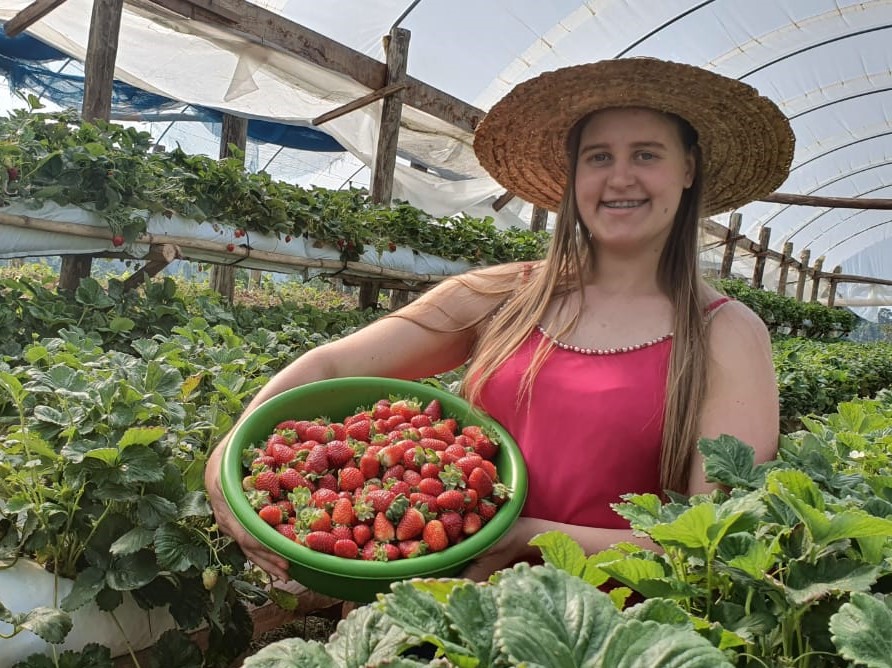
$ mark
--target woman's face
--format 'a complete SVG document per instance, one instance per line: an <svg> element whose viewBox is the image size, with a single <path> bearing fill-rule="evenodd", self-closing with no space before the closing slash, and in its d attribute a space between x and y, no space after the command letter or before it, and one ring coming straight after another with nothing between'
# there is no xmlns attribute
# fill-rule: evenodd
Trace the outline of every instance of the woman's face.
<svg viewBox="0 0 892 668"><path fill-rule="evenodd" d="M669 234L684 189L691 186L695 174L693 154L684 147L677 124L666 115L644 108L615 108L594 113L582 129L577 157L575 184L577 205L580 218L600 250L635 254L650 251L660 254Z"/></svg>

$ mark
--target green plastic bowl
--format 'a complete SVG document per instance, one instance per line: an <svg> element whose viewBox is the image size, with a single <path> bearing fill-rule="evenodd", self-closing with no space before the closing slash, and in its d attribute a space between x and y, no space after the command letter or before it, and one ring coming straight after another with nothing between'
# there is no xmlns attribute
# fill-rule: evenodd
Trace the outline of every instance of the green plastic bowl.
<svg viewBox="0 0 892 668"><path fill-rule="evenodd" d="M354 377L319 381L285 391L260 405L236 428L226 446L221 473L222 490L232 512L247 532L272 551L284 557L290 564L289 572L294 579L315 591L342 599L363 603L373 601L379 592L388 592L392 582L418 577L431 578L456 577L476 557L498 541L511 527L520 515L527 492L527 471L520 450L509 433L494 420L480 411L474 411L466 401L454 395L425 384L397 379L369 377ZM424 403L438 398L445 416L456 418L461 426L478 425L491 428L498 435L500 446L495 462L502 480L511 490L511 496L492 519L475 534L441 552L388 562L345 559L311 550L288 539L264 522L250 505L241 487L245 472L242 462L242 451L265 441L276 425L286 419L313 419L322 415L337 421L351 415L358 406L371 406L375 401L391 396L414 397Z"/></svg>

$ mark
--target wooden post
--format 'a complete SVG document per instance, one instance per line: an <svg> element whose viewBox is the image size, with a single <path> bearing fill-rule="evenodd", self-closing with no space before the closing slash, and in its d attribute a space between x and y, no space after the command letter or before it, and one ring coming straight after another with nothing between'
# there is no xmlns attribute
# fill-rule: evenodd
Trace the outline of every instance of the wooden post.
<svg viewBox="0 0 892 668"><path fill-rule="evenodd" d="M84 120L91 121L98 119L109 121L111 110L111 99L122 12L124 0L94 0L84 68L84 80L85 84L82 114ZM62 259L58 287L60 291L74 292L78 287L81 279L89 277L91 271L92 255L65 255Z"/></svg>
<svg viewBox="0 0 892 668"><path fill-rule="evenodd" d="M232 146L244 153L247 143L247 131L248 119L224 113L222 122L219 157L223 159L233 156ZM210 277L210 287L224 297L227 302L232 303L234 299L235 275L235 267L231 265L214 265L211 270Z"/></svg>
<svg viewBox="0 0 892 668"><path fill-rule="evenodd" d="M544 231L547 223L548 210L534 205L530 228L532 232Z"/></svg>
<svg viewBox="0 0 892 668"><path fill-rule="evenodd" d="M792 242L784 242L779 268L779 275L777 288L776 290L778 295L785 296L786 292L786 285L789 267L790 258L792 254L793 246Z"/></svg>
<svg viewBox="0 0 892 668"><path fill-rule="evenodd" d="M389 204L391 200L402 109L403 90L397 90L383 99L380 125L370 193L370 197L375 204ZM410 31L399 27L393 28L385 40L387 65L386 86L403 83L406 77L406 72ZM360 286L359 299L359 307L363 309L378 304L379 283L371 281ZM392 300L398 303L403 299L392 295Z"/></svg>
<svg viewBox="0 0 892 668"><path fill-rule="evenodd" d="M742 214L736 212L731 215L724 253L719 275L721 279L730 277L742 219Z"/></svg>
<svg viewBox="0 0 892 668"><path fill-rule="evenodd" d="M153 277L163 269L171 262L181 256L178 248L171 244L162 244L151 247L148 255L144 258L145 264L130 277L124 281L123 286L124 290L131 290L142 285L146 277Z"/></svg>
<svg viewBox="0 0 892 668"><path fill-rule="evenodd" d="M810 302L817 302L820 280L820 275L822 271L824 257L821 256L816 259L812 272L812 288Z"/></svg>
<svg viewBox="0 0 892 668"><path fill-rule="evenodd" d="M771 231L769 227L760 227L759 240L759 249L756 257L752 281L752 287L761 289L766 261L766 253L768 249Z"/></svg>
<svg viewBox="0 0 892 668"><path fill-rule="evenodd" d="M798 270L796 298L797 301L803 301L804 295L804 288L808 270L808 264L810 260L810 250L806 249L800 253L800 264Z"/></svg>
<svg viewBox="0 0 892 668"><path fill-rule="evenodd" d="M834 275L830 280L828 300L826 305L832 309L835 305L836 294L838 282L836 275L842 274L842 266L837 265L832 271Z"/></svg>

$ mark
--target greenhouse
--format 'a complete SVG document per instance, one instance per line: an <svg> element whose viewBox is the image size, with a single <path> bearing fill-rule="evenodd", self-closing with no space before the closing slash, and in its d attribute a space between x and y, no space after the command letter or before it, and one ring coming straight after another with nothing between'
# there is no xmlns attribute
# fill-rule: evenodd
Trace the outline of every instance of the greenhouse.
<svg viewBox="0 0 892 668"><path fill-rule="evenodd" d="M884 1L441 0L0 0L0 186L0 668L487 666L892 668L892 8Z"/></svg>

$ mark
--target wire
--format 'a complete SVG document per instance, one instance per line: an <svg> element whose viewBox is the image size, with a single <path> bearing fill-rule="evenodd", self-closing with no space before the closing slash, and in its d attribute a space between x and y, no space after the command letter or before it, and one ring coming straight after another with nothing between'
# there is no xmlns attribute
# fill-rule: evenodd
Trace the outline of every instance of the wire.
<svg viewBox="0 0 892 668"><path fill-rule="evenodd" d="M414 0L410 5L397 19L391 27L390 31L392 32L409 14L419 3L420 5L421 0Z"/></svg>

